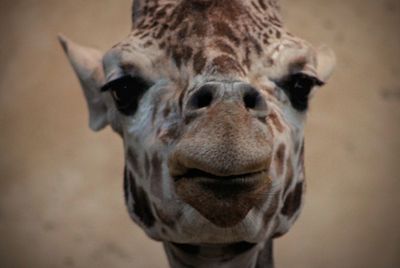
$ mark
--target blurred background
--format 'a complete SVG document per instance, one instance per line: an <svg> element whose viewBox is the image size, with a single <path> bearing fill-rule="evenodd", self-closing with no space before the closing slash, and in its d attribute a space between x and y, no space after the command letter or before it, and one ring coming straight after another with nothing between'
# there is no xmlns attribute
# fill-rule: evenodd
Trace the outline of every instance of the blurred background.
<svg viewBox="0 0 400 268"><path fill-rule="evenodd" d="M98 133L89 131L86 106L79 84L56 39L56 33L61 32L82 44L94 46L105 51L128 34L130 27L130 12L131 0L114 1L110 0L63 1L45 0L1 0L0 8L0 267L167 267L167 262L161 244L150 240L129 218L123 203L122 184L123 159L121 141L109 128ZM400 1L396 0L281 0L287 28L316 45L324 43L332 47L337 54L338 64L334 75L326 87L322 88L313 100L306 131L306 161L308 185L305 207L298 221L288 234L275 242L275 257L278 268L295 267L354 268L363 267L400 268L400 27Z"/></svg>

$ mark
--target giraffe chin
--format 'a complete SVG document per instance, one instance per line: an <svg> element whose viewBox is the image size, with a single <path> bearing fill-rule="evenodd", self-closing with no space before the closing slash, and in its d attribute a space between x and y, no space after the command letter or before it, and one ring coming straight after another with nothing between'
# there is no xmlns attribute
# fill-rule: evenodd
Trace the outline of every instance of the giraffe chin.
<svg viewBox="0 0 400 268"><path fill-rule="evenodd" d="M177 194L182 200L194 208L203 216L212 223L219 227L226 228L232 227L241 222L252 208L262 204L265 200L268 192L271 187L271 179L264 171L257 173L232 179L225 179L222 177L219 179L203 177L188 178L182 177L175 181L175 185Z"/></svg>

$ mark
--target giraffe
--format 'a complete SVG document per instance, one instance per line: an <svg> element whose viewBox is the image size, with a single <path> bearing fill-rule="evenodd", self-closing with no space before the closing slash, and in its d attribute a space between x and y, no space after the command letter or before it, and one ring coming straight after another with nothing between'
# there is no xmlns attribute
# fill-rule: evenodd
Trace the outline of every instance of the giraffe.
<svg viewBox="0 0 400 268"><path fill-rule="evenodd" d="M109 125L123 140L125 163L123 186L126 205L131 218L152 239L162 242L171 267L273 267L273 240L285 234L297 219L302 206L305 187L304 160L304 127L309 100L318 88L325 84L332 72L335 64L334 52L326 46L316 47L288 32L283 26L278 0L135 0L132 6L132 30L129 35L105 53L92 48L79 45L63 36L58 38L80 81L88 105L90 129L98 131Z"/></svg>

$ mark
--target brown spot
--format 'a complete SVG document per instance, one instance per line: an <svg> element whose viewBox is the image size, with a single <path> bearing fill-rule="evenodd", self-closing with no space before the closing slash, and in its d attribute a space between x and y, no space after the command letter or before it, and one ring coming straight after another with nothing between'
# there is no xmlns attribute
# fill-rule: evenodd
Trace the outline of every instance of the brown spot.
<svg viewBox="0 0 400 268"><path fill-rule="evenodd" d="M206 57L204 55L202 50L200 50L194 55L193 62L193 68L195 73L197 74L201 73L204 68L204 67L206 63Z"/></svg>
<svg viewBox="0 0 400 268"><path fill-rule="evenodd" d="M245 57L243 63L247 68L250 68L251 64L250 57L250 53L251 51L249 46L247 46L249 45L245 46Z"/></svg>
<svg viewBox="0 0 400 268"><path fill-rule="evenodd" d="M130 43L125 43L119 46L123 49L125 49L132 50L132 47Z"/></svg>
<svg viewBox="0 0 400 268"><path fill-rule="evenodd" d="M256 11L261 13L262 12L260 8L259 8L255 2L251 2L252 6L256 9Z"/></svg>
<svg viewBox="0 0 400 268"><path fill-rule="evenodd" d="M190 1L193 5L193 6L197 7L200 6L204 7L208 7L212 4L213 0L192 0Z"/></svg>
<svg viewBox="0 0 400 268"><path fill-rule="evenodd" d="M187 1L182 1L182 4L177 7L174 11L171 17L176 19L172 22L172 23L170 27L171 30L175 30L184 20L185 18L188 14L187 3L184 3Z"/></svg>
<svg viewBox="0 0 400 268"><path fill-rule="evenodd" d="M223 0L219 0L217 1L213 1L214 5L215 5L216 15L220 20L230 22L240 21L241 15L243 15L244 10L247 8L243 6L242 1Z"/></svg>
<svg viewBox="0 0 400 268"><path fill-rule="evenodd" d="M243 69L236 60L226 55L222 55L213 59L213 64L216 68L216 70L222 73L228 73L233 71L236 72L243 74L246 72Z"/></svg>
<svg viewBox="0 0 400 268"><path fill-rule="evenodd" d="M282 25L282 23L278 17L273 13L272 13L269 19L272 24L278 27L281 27Z"/></svg>
<svg viewBox="0 0 400 268"><path fill-rule="evenodd" d="M228 24L224 23L226 22L218 21L213 24L215 32L215 35L220 36L225 36L230 40L237 46L241 45L240 44L240 40L235 34Z"/></svg>
<svg viewBox="0 0 400 268"><path fill-rule="evenodd" d="M161 42L159 46L160 49L164 49L166 45L166 43L165 42Z"/></svg>
<svg viewBox="0 0 400 268"><path fill-rule="evenodd" d="M283 172L285 156L285 152L286 148L284 144L280 144L276 153L275 158L275 162L277 175L281 175Z"/></svg>
<svg viewBox="0 0 400 268"><path fill-rule="evenodd" d="M303 190L303 182L298 182L294 190L290 193L289 194L286 199L284 205L282 209L282 214L291 217L298 211L301 205L302 196Z"/></svg>
<svg viewBox="0 0 400 268"><path fill-rule="evenodd" d="M184 46L182 49L182 58L184 62L188 62L192 56L193 52L193 49L192 48L188 46Z"/></svg>
<svg viewBox="0 0 400 268"><path fill-rule="evenodd" d="M231 55L235 57L236 57L236 54L233 48L225 42L221 40L217 40L215 43L215 45L219 50L223 52Z"/></svg>
<svg viewBox="0 0 400 268"><path fill-rule="evenodd" d="M154 14L154 19L157 20L159 20L167 15L165 6L164 8L163 8L156 12L155 16Z"/></svg>
<svg viewBox="0 0 400 268"><path fill-rule="evenodd" d="M138 28L136 29L142 28L143 27L145 22L145 18L141 19L138 23L136 27ZM139 35L137 34L141 32L142 31L139 32L139 31L134 35Z"/></svg>
<svg viewBox="0 0 400 268"><path fill-rule="evenodd" d="M249 26L246 24L241 25L244 27L245 32L250 32Z"/></svg>
<svg viewBox="0 0 400 268"><path fill-rule="evenodd" d="M151 17L153 17L157 7L157 4L153 6L148 8L148 15Z"/></svg>
<svg viewBox="0 0 400 268"><path fill-rule="evenodd" d="M263 30L263 26L259 23L261 23L261 20L260 19L256 17L251 14L248 14L248 16L251 21L251 26L253 27L253 31L257 30L258 28L258 30L262 31ZM256 27L257 29L255 29Z"/></svg>
<svg viewBox="0 0 400 268"><path fill-rule="evenodd" d="M193 25L191 31L194 35L199 36L204 36L206 34L207 30L207 25L205 21L203 20L196 20Z"/></svg>
<svg viewBox="0 0 400 268"><path fill-rule="evenodd" d="M264 16L264 20L260 20L260 22L264 28L268 28L270 25Z"/></svg>
<svg viewBox="0 0 400 268"><path fill-rule="evenodd" d="M144 48L148 48L149 47L153 44L152 41L147 41L143 46Z"/></svg>
<svg viewBox="0 0 400 268"><path fill-rule="evenodd" d="M182 55L180 49L179 51L179 47L173 47L171 48L172 54L172 58L173 58L175 62L177 67L180 68L181 64L181 59Z"/></svg>
<svg viewBox="0 0 400 268"><path fill-rule="evenodd" d="M260 6L263 10L266 10L267 9L267 5L266 5L264 0L258 0L258 2Z"/></svg>
<svg viewBox="0 0 400 268"><path fill-rule="evenodd" d="M168 25L167 24L163 24L158 31L154 36L155 39L160 39L165 33L168 28Z"/></svg>
<svg viewBox="0 0 400 268"><path fill-rule="evenodd" d="M293 168L293 164L290 158L291 157L289 157L286 162L286 170L285 187L284 192L286 193L288 190L293 180L294 175Z"/></svg>
<svg viewBox="0 0 400 268"><path fill-rule="evenodd" d="M150 28L154 28L159 25L159 22L157 21L153 21L151 25L150 24Z"/></svg>
<svg viewBox="0 0 400 268"><path fill-rule="evenodd" d="M188 31L188 26L189 26L187 22L184 22L181 26L181 27L177 33L177 38L182 41L182 40L186 38Z"/></svg>
<svg viewBox="0 0 400 268"><path fill-rule="evenodd" d="M268 117L269 121L270 119L272 123L275 127L278 132L282 133L284 129L284 127L279 118L278 119L278 115L274 112L271 112Z"/></svg>
<svg viewBox="0 0 400 268"><path fill-rule="evenodd" d="M300 150L299 159L299 163L298 161L299 167L304 167L304 153L305 155L304 148L304 140L303 140Z"/></svg>
<svg viewBox="0 0 400 268"><path fill-rule="evenodd" d="M249 36L248 39L253 46L257 54L260 55L262 52L263 51L261 46L257 40L257 39L251 36Z"/></svg>
<svg viewBox="0 0 400 268"><path fill-rule="evenodd" d="M163 117L166 118L168 117L171 112L171 110L170 103L168 103L164 108L163 113Z"/></svg>
<svg viewBox="0 0 400 268"><path fill-rule="evenodd" d="M147 195L141 187L136 185L135 180L130 171L125 171L124 187L125 191L130 191L125 193L126 197L131 194L133 201L134 199L133 210L134 211L130 211L135 214L146 227L150 227L154 225L155 219L151 210L149 201Z"/></svg>
<svg viewBox="0 0 400 268"><path fill-rule="evenodd" d="M268 34L264 33L263 36L263 40L264 44L269 44L270 42L269 43L269 38Z"/></svg>

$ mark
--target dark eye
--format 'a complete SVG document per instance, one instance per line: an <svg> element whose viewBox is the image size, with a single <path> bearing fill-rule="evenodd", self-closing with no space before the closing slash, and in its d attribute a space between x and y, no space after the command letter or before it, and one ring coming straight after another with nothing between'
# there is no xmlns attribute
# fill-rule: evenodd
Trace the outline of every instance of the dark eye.
<svg viewBox="0 0 400 268"><path fill-rule="evenodd" d="M298 73L287 76L276 84L285 91L288 96L291 103L294 108L300 111L305 111L308 107L308 100L309 94L311 90L314 86L320 86L324 84L317 78L301 73Z"/></svg>
<svg viewBox="0 0 400 268"><path fill-rule="evenodd" d="M125 76L110 82L105 85L101 88L101 91L110 91L115 103L118 110L122 113L126 115L132 115L136 112L138 104L140 99L150 86L151 86L149 82L140 77L130 76Z"/></svg>

